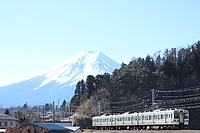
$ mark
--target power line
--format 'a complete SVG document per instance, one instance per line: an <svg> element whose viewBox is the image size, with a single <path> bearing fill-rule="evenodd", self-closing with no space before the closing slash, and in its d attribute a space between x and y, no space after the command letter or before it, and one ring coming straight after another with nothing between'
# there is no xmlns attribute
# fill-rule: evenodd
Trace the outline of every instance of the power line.
<svg viewBox="0 0 200 133"><path fill-rule="evenodd" d="M187 108L185 109L194 108L200 108L200 88L199 86L195 86L195 87L184 88L175 90L159 90L146 92L146 93L139 96L135 97L130 100L123 101L119 101L111 102L110 105L113 112L117 112L136 111L143 111L147 109L148 107L148 110L152 110L159 107L160 108Z"/></svg>

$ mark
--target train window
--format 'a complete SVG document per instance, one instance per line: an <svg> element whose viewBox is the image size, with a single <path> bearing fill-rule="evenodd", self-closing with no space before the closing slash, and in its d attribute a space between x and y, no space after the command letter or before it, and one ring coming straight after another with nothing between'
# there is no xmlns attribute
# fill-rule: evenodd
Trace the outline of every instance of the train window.
<svg viewBox="0 0 200 133"><path fill-rule="evenodd" d="M185 113L184 116L184 118L188 119L189 118L189 114Z"/></svg>
<svg viewBox="0 0 200 133"><path fill-rule="evenodd" d="M150 116L149 114L149 120L153 119L152 118L151 114Z"/></svg>
<svg viewBox="0 0 200 133"><path fill-rule="evenodd" d="M126 117L126 121L130 121L130 117Z"/></svg>
<svg viewBox="0 0 200 133"><path fill-rule="evenodd" d="M176 110L174 113L174 118L179 118L179 114Z"/></svg>
<svg viewBox="0 0 200 133"><path fill-rule="evenodd" d="M158 119L160 119L160 115L158 115Z"/></svg>
<svg viewBox="0 0 200 133"><path fill-rule="evenodd" d="M134 120L137 120L137 116L136 117L135 115Z"/></svg>
<svg viewBox="0 0 200 133"><path fill-rule="evenodd" d="M162 113L161 115L161 119L163 119L164 118Z"/></svg>

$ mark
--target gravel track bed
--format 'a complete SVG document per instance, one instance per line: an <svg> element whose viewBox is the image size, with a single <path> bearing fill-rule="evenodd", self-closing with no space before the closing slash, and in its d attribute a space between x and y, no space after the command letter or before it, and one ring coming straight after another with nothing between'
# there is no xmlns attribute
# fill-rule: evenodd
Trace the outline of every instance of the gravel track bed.
<svg viewBox="0 0 200 133"><path fill-rule="evenodd" d="M88 129L84 129L83 133L200 133L200 130L96 130Z"/></svg>

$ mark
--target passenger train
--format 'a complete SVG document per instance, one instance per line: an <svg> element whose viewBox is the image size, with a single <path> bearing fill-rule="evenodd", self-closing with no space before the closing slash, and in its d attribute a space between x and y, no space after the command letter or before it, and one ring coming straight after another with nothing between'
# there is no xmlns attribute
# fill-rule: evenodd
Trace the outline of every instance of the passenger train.
<svg viewBox="0 0 200 133"><path fill-rule="evenodd" d="M102 129L100 130L107 129L177 129L175 128L181 129L189 125L189 111L184 109L157 109L157 110L146 112L141 112L129 113L129 112L121 114L105 114L100 116L96 116L92 118L92 126L96 129Z"/></svg>

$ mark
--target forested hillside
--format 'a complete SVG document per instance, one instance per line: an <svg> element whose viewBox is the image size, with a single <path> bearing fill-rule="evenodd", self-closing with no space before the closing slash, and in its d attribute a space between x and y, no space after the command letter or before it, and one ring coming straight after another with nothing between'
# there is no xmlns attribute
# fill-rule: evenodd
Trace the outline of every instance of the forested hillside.
<svg viewBox="0 0 200 133"><path fill-rule="evenodd" d="M147 55L146 58L138 58L134 59L128 64L122 63L119 70L115 69L111 75L107 73L95 77L89 74L86 81L81 81L77 83L75 93L71 101L71 106L73 111L79 116L86 118L91 118L91 116L98 115L98 113L106 113L113 112L113 109L110 108L111 103L116 102L129 100L133 100L139 96L145 93L149 92L153 89L164 90L173 90L186 88L188 87L199 86L200 80L200 41L195 43L184 48L179 49L175 48L167 49L165 51L162 55L159 54L154 57Z"/></svg>

